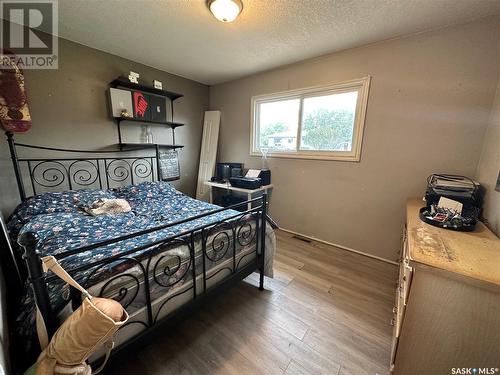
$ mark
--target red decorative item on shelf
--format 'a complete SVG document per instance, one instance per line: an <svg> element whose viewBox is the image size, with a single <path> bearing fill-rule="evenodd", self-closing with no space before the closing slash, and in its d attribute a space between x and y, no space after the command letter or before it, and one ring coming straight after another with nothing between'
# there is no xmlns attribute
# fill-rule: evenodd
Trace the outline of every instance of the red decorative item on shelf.
<svg viewBox="0 0 500 375"><path fill-rule="evenodd" d="M144 120L150 120L150 113L149 96L139 91L133 91L133 104L134 118Z"/></svg>
<svg viewBox="0 0 500 375"><path fill-rule="evenodd" d="M27 132L31 127L31 119L28 104L28 100L25 88L25 82L23 73L16 61L16 56L8 50L1 50L0 55L2 59L2 63L0 66L0 122L3 128L8 132Z"/></svg>

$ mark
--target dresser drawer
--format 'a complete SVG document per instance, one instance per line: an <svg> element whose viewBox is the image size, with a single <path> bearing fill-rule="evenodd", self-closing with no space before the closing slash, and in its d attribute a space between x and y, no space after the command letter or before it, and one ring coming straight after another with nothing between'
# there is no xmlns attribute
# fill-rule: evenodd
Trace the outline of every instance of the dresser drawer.
<svg viewBox="0 0 500 375"><path fill-rule="evenodd" d="M395 333L398 338L400 335L401 327L406 307L402 294L401 294L398 289L397 294L396 301L396 305L393 310L394 314L394 319L393 323L395 326Z"/></svg>
<svg viewBox="0 0 500 375"><path fill-rule="evenodd" d="M399 342L399 337L395 336L395 334L393 334L392 342L391 347L391 355L390 368L390 372L392 373L395 366L395 361L397 350L397 349Z"/></svg>
<svg viewBox="0 0 500 375"><path fill-rule="evenodd" d="M393 317L390 323L394 326L393 333L391 349L391 367L393 366L397 350L402 323L404 316L406 307L404 303L403 298L398 288L396 294L396 298L395 305L393 309Z"/></svg>
<svg viewBox="0 0 500 375"><path fill-rule="evenodd" d="M409 293L413 272L412 266L411 268L407 259L403 259L400 264L399 276L398 285L398 291L400 294L404 304L406 306Z"/></svg>
<svg viewBox="0 0 500 375"><path fill-rule="evenodd" d="M409 266L408 244L406 236L406 230L404 233L403 247L402 256L400 262L399 276L398 283L398 289L403 299L404 306L406 305L410 287L412 278L413 269Z"/></svg>
<svg viewBox="0 0 500 375"><path fill-rule="evenodd" d="M390 370L393 371L402 325L406 309L406 305L408 301L408 297L412 279L413 269L409 265L409 259L406 229L403 234L403 243L400 261L399 264L399 274L396 292L395 305L393 309L393 316L390 324L394 325L391 349L391 355Z"/></svg>

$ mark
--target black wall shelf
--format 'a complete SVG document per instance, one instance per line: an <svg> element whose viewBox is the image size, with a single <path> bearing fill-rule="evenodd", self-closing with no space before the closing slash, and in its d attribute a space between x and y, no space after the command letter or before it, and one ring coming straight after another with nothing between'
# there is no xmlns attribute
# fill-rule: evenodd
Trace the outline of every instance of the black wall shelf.
<svg viewBox="0 0 500 375"><path fill-rule="evenodd" d="M167 126L171 128L175 128L178 127L183 126L186 124L176 122L166 121L167 122L148 121L139 119L131 118L133 117L128 118L122 117L117 117L114 119L118 122L122 122L127 121L145 123L143 124L163 125Z"/></svg>
<svg viewBox="0 0 500 375"><path fill-rule="evenodd" d="M109 85L116 88L120 87L140 91L147 93L166 97L173 101L174 101L184 96L185 95L177 93L169 91L157 89L153 87L143 85L130 82L129 80L123 77L119 77L112 81Z"/></svg>
<svg viewBox="0 0 500 375"><path fill-rule="evenodd" d="M130 117L131 118L119 117L114 117L117 124L118 136L118 144L122 150L123 147L154 147L159 146L164 147L168 147L172 149L181 148L185 146L175 145L175 128L186 125L185 124L174 121L174 101L184 96L185 95L165 90L162 90L140 84L133 83L124 77L119 77L108 84L114 88L122 88L130 90L138 91L163 97L171 101L171 121L151 121ZM165 144L161 145L157 144L149 145L151 144L133 143L126 143L122 142L121 125L122 122L135 122L150 125L162 125L172 129L172 144L169 145Z"/></svg>
<svg viewBox="0 0 500 375"><path fill-rule="evenodd" d="M184 147L183 145L173 144L168 144L146 143L119 143L118 146L122 149L126 148L133 149L142 149L157 148L157 147L161 148L176 149L180 149Z"/></svg>

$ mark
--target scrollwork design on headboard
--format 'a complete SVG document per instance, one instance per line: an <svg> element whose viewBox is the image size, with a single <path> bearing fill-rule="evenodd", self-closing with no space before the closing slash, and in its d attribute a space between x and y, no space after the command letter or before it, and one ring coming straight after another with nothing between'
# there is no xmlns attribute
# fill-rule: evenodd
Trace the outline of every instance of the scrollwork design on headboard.
<svg viewBox="0 0 500 375"><path fill-rule="evenodd" d="M112 159L106 162L106 173L107 177L113 181L118 182L122 182L126 180L130 177L130 169L131 171L130 165L126 160L122 159Z"/></svg>
<svg viewBox="0 0 500 375"><path fill-rule="evenodd" d="M152 158L137 157L133 159L120 158L112 159L107 159L105 163L106 167L106 177L115 182L124 182L128 181L132 183L138 182L138 180L154 180L153 170L153 162Z"/></svg>
<svg viewBox="0 0 500 375"><path fill-rule="evenodd" d="M70 189L90 187L102 187L99 164L99 160L67 159L51 160L19 159L20 162L27 162L33 193L37 195L38 188L42 187L50 190L59 186ZM96 184L99 179L99 185Z"/></svg>
<svg viewBox="0 0 500 375"><path fill-rule="evenodd" d="M151 161L145 158L139 158L135 160L134 160L131 165L134 171L134 173L137 177L145 179L153 175L153 166Z"/></svg>
<svg viewBox="0 0 500 375"><path fill-rule="evenodd" d="M145 181L159 181L158 159L159 155L158 148L154 151L150 148L140 148L124 150L109 150L95 151L63 149L23 144L15 142L11 133L7 133L8 142L19 192L21 200L25 200L29 191L35 195L42 192L91 188L108 189L128 184L132 184ZM20 147L26 149L45 150L50 152L51 157L29 158L20 158L17 152ZM70 153L89 154L92 157L67 157ZM28 175L30 184L24 183L24 178ZM63 157L52 157L59 154L63 152ZM113 154L108 157L104 154Z"/></svg>
<svg viewBox="0 0 500 375"><path fill-rule="evenodd" d="M96 182L100 176L98 161L93 162L89 160L76 160L69 165L68 171L74 184L81 186L90 186L96 183ZM87 168L82 167L81 165L85 165Z"/></svg>
<svg viewBox="0 0 500 375"><path fill-rule="evenodd" d="M67 171L65 166L61 162L48 160L39 162L31 169L31 163L29 163L30 167L30 176L33 182L43 187L49 188L59 186L66 181Z"/></svg>

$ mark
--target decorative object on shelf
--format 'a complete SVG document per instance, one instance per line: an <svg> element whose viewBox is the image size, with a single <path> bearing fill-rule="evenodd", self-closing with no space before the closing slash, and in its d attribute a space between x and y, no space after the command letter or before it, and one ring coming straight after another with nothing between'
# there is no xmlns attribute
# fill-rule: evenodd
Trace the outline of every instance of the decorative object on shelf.
<svg viewBox="0 0 500 375"><path fill-rule="evenodd" d="M127 113L127 109L126 111L125 109L121 111L121 118L125 118L124 119L128 118L132 118L133 117L128 111Z"/></svg>
<svg viewBox="0 0 500 375"><path fill-rule="evenodd" d="M241 0L208 0L208 6L211 12L214 16L218 20L226 23L233 22L238 16L241 12L243 8L243 4Z"/></svg>
<svg viewBox="0 0 500 375"><path fill-rule="evenodd" d="M156 122L163 122L163 123L167 121L166 114L166 101L165 97L158 96L154 95L150 95L150 107L151 121Z"/></svg>
<svg viewBox="0 0 500 375"><path fill-rule="evenodd" d="M159 158L158 158L160 166L160 174L161 180L166 181L170 181L180 179L180 166L178 156L178 152L175 150L171 150L164 152L159 152Z"/></svg>
<svg viewBox="0 0 500 375"><path fill-rule="evenodd" d="M154 88L157 89L162 90L162 82L157 80L154 80L153 83Z"/></svg>
<svg viewBox="0 0 500 375"><path fill-rule="evenodd" d="M149 143L147 141L147 129L146 125L142 125L141 127L141 131L140 138L139 140L141 144Z"/></svg>
<svg viewBox="0 0 500 375"><path fill-rule="evenodd" d="M140 76L139 74L132 71L131 70L128 77L130 82L133 83L137 84L139 83L138 80Z"/></svg>
<svg viewBox="0 0 500 375"><path fill-rule="evenodd" d="M154 142L153 135L151 130L151 126L149 125L147 125L146 128L146 143L151 144L155 143Z"/></svg>
<svg viewBox="0 0 500 375"><path fill-rule="evenodd" d="M8 132L27 132L31 127L31 119L28 104L28 100L25 88L25 79L22 71L12 58L6 57L0 71L0 122L3 128ZM7 51L1 51L0 56L13 54Z"/></svg>
<svg viewBox="0 0 500 375"><path fill-rule="evenodd" d="M143 125L141 128L140 143L145 144L154 144L154 140L150 125Z"/></svg>
<svg viewBox="0 0 500 375"><path fill-rule="evenodd" d="M133 108L132 107L132 99L130 90L125 90L113 88L109 88L109 93L111 105L112 117L132 117ZM131 115L127 116L123 116L124 111Z"/></svg>
<svg viewBox="0 0 500 375"><path fill-rule="evenodd" d="M150 105L149 103L150 99L149 95L145 94L140 91L135 91L132 93L133 97L133 114L135 119L138 119L148 121L151 119L150 112Z"/></svg>

